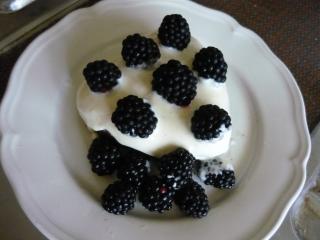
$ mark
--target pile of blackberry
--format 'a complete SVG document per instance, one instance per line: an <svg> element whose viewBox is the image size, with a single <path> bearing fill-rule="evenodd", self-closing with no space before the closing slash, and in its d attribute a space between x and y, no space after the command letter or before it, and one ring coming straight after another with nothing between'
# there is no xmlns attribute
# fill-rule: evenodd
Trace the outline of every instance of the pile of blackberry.
<svg viewBox="0 0 320 240"><path fill-rule="evenodd" d="M197 94L197 87L198 79L190 68L177 60L171 59L166 63L159 66L153 71L151 84L154 91L170 103L183 107L189 106ZM116 110L112 113L112 121L120 132L134 137L147 138L154 132L158 120L149 103L138 96L130 95L118 101ZM223 134L223 125L227 130L231 125L231 119L227 112L217 106L203 105L195 111L191 121L191 129L196 139L207 140L217 138ZM151 38L136 33L126 37L123 41L121 55L127 67L149 67L157 62L161 55L157 43ZM82 72L90 89L94 92L103 93L110 91L116 86L121 75L119 68L113 63L104 60L100 60L89 63ZM158 31L158 37L161 44L178 50L182 50L187 47L191 39L190 29L188 23L185 18L178 14L172 14L164 17ZM224 60L222 52L218 49L214 47L203 48L194 56L193 65L193 70L197 72L198 76L204 78L210 78L219 83L223 83L226 79L227 65ZM98 168L102 168L99 164Z"/></svg>
<svg viewBox="0 0 320 240"><path fill-rule="evenodd" d="M110 175L114 176L114 182L107 186L101 198L102 207L108 212L118 215L124 215L134 208L137 198L148 211L162 213L170 210L175 203L185 215L197 218L205 217L209 210L208 198L202 185L194 180L197 175L202 183L221 189L229 189L235 186L235 175L233 169L224 165L216 159L206 162L196 160L194 156L185 149L179 148L158 158L151 156L129 147L121 144L107 131L100 131L90 145L87 156L93 172L99 176ZM154 91L170 103L183 107L188 106L196 96L198 79L190 68L176 60L172 59L154 70L151 84ZM116 128L122 133L134 137L147 138L153 133L157 125L158 119L150 104L138 96L129 95L117 101L116 108L112 115L111 119ZM202 140L209 140L220 137L224 127L228 129L231 125L231 119L227 112L217 106L209 105L202 105L194 114L191 120L191 130L195 138ZM161 55L157 43L152 39L136 33L128 36L123 40L121 54L126 66L134 68L145 68L150 67L158 61ZM121 72L115 64L103 59L88 64L83 71L88 86L94 93L105 93L112 90L120 81ZM191 40L191 36L189 26L185 18L178 14L173 14L165 16L158 30L158 37L160 44L181 51L187 47ZM214 47L202 48L195 56L193 63L193 70L197 72L197 76L204 78L211 78L215 81L221 83L226 81L227 65L220 50Z"/></svg>
<svg viewBox="0 0 320 240"><path fill-rule="evenodd" d="M109 175L113 174L115 181L108 186L101 197L101 204L106 211L117 215L124 215L129 211L133 209L137 198L146 209L152 212L164 213L172 208L174 203L188 216L196 218L201 218L207 215L209 210L208 198L203 187L194 180L193 172L200 177L204 184L223 189L228 189L233 187L235 182L234 173L230 168L224 169L221 162L215 160L207 162L203 162L195 159L194 156L185 149L179 148L159 158L153 157L126 146L122 145L107 132L98 132L98 136L92 142L88 152L88 158L92 166L92 171L99 175ZM158 168L158 174L150 171L152 164L154 168ZM221 173L217 173L217 168Z"/></svg>

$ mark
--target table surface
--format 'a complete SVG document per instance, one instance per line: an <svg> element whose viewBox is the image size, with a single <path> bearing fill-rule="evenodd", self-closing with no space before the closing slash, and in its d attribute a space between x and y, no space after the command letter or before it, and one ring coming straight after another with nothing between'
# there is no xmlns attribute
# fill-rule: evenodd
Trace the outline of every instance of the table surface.
<svg viewBox="0 0 320 240"><path fill-rule="evenodd" d="M195 0L199 3L208 7L223 11L234 17L241 25L245 26L254 31L261 36L277 56L286 64L293 74L302 92L305 102L309 129L312 130L320 120L320 26L320 0L271 0L267 1L263 0ZM2 213L0 216L0 238L5 240L32 239L43 239L45 238L36 231L26 219L24 215L18 206L5 177L0 168L0 208ZM0 56L0 98L1 100L6 88L10 73L17 59L32 39L29 40L12 50Z"/></svg>

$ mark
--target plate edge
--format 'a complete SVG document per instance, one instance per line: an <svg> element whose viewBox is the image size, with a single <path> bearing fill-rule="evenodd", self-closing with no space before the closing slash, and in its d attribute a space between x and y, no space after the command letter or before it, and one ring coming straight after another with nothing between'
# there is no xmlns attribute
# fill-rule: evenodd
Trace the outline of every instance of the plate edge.
<svg viewBox="0 0 320 240"><path fill-rule="evenodd" d="M276 61L280 64L282 69L281 72L285 71L287 83L290 85L291 95L293 90L300 99L295 99L295 112L299 108L300 114L296 113L295 125L298 125L299 135L304 137L306 141L305 149L298 154L301 158L301 164L298 170L302 172L302 177L299 186L289 201L280 215L278 220L276 220L273 227L266 233L264 238L268 238L272 236L274 232L278 229L281 223L284 219L289 209L301 191L306 178L306 166L311 150L311 142L306 119L306 114L304 101L301 92L295 79L287 67L273 52L259 35L251 30L241 25L231 16L223 12L212 9L190 1L180 0L166 0L166 1L176 5L184 4L183 8L187 4L205 11L218 13L221 16L230 24L232 24L234 28L239 28L246 31L255 42L259 42L263 48L269 55L267 58L273 62ZM67 22L72 20L72 18L78 18L87 11L95 11L96 14L105 4L109 9L113 3L116 6L121 4L116 0L106 0L97 3L90 7L79 9L67 15L53 26L45 31L32 41L32 42L23 52L16 63L10 75L8 85L1 104L0 115L0 130L2 135L1 144L1 161L4 171L7 176L16 196L20 195L18 192L21 187L14 179L13 174L11 174L7 164L11 164L4 155L3 142L7 136L14 134L13 129L10 129L8 118L10 107L10 101L17 88L16 86L20 84L19 78L15 77L18 73L19 68L27 54L33 46L47 36L52 31L62 30ZM135 1L131 0L122 0L121 5L127 5L123 2L130 4L147 3L163 3L163 1L158 0L154 1L140 0ZM25 202L20 199L17 200L30 220L34 219L31 215L29 210L24 207ZM51 239L55 239L52 234L46 233L46 229L38 229ZM38 222L34 220L35 227L39 228ZM300 120L297 120L297 116L299 116Z"/></svg>

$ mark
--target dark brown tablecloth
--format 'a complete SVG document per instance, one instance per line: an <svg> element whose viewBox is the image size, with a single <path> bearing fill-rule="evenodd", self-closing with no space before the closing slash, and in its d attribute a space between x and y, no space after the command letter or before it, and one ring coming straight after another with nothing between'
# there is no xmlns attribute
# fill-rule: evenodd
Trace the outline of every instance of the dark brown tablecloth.
<svg viewBox="0 0 320 240"><path fill-rule="evenodd" d="M303 94L306 106L308 122L311 131L320 119L320 25L320 0L195 0L199 3L212 8L226 12L238 20L239 23L253 30L261 36L275 53L289 68L295 77ZM2 97L5 90L11 69L28 42L4 55L0 56L0 97Z"/></svg>

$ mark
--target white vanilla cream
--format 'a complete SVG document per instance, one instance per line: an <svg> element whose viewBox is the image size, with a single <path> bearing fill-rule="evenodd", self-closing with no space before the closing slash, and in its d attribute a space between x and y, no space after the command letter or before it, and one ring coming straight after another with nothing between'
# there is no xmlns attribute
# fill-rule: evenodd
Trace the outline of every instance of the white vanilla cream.
<svg viewBox="0 0 320 240"><path fill-rule="evenodd" d="M175 59L188 66L192 69L192 62L195 54L203 47L196 39L192 38L187 48L182 51L178 51L168 47L160 46L161 57L155 65L147 69L130 68L126 67L121 56L121 41L110 44L106 50L106 55L105 59L116 64L121 71L122 75L117 86L110 91L104 94L91 92L84 79L78 90L77 97L77 110L89 129L96 131L103 130L108 130L120 143L154 156L159 156L172 150L178 147L183 147L192 153L197 159L204 160L211 159L216 156L226 152L229 148L229 144L231 135L231 129L223 129L223 133L221 137L210 141L204 141L196 139L191 131L191 119L195 110L205 104L212 104L229 111L229 101L226 84L219 84L219 87L212 79L199 79L197 86L197 94L189 106L185 107L181 107L171 104L159 95L152 91L152 72L161 64L166 63L171 59ZM150 103L158 121L156 128L152 134L147 138L132 137L121 133L111 121L111 117L116 108L116 104L118 100L131 94L143 98L146 102ZM150 36L156 41L158 41L155 35Z"/></svg>

